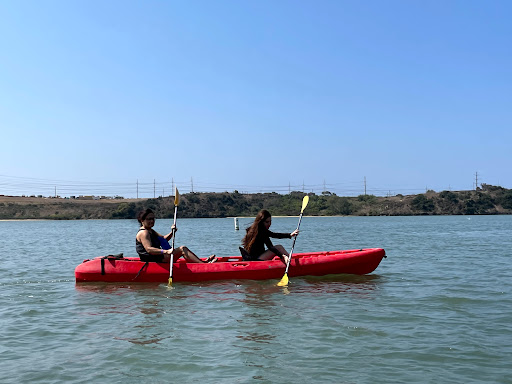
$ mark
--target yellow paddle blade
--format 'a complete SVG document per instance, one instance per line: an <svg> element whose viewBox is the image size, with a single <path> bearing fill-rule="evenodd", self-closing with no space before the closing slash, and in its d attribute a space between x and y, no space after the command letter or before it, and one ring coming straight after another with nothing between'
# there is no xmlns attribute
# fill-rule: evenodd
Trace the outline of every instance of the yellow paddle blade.
<svg viewBox="0 0 512 384"><path fill-rule="evenodd" d="M168 286L172 286L172 279L173 278L169 277L168 282Z"/></svg>
<svg viewBox="0 0 512 384"><path fill-rule="evenodd" d="M303 199L301 212L302 214L308 204L309 200L309 196L307 194Z"/></svg>
<svg viewBox="0 0 512 384"><path fill-rule="evenodd" d="M280 286L287 286L289 281L287 273L285 273L285 274L281 280L277 285Z"/></svg>
<svg viewBox="0 0 512 384"><path fill-rule="evenodd" d="M179 205L179 193L177 187L175 190L175 198L174 205L177 206Z"/></svg>

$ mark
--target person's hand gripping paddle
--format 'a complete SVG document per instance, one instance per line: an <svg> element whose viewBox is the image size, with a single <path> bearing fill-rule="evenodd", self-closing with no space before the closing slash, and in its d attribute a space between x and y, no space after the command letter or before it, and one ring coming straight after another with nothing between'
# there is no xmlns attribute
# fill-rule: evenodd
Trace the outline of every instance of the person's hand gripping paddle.
<svg viewBox="0 0 512 384"><path fill-rule="evenodd" d="M277 285L280 286L287 286L289 282L288 273L288 271L292 257L294 247L297 236L295 236L294 239L290 253L288 259L285 272L283 277ZM305 195L303 199L301 212L300 213L297 229L298 232L300 225L304 210L308 204L309 200L309 196Z"/></svg>
<svg viewBox="0 0 512 384"><path fill-rule="evenodd" d="M171 248L174 252L175 242L175 237L176 229L175 231L177 215L177 211L179 203L179 193L177 188L175 189L174 214L174 220L172 234L172 248ZM170 266L170 270L168 282L168 286L172 286L173 267L174 261L174 257L171 253Z"/></svg>

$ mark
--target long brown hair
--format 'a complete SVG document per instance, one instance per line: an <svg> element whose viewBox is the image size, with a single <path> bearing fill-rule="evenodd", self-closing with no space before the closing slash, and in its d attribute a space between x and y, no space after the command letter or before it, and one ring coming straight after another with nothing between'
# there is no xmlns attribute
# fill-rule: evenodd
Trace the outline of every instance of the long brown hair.
<svg viewBox="0 0 512 384"><path fill-rule="evenodd" d="M263 223L267 218L271 217L270 212L264 209L260 210L251 226L246 229L247 232L245 236L242 241L242 243L246 251L250 253L251 248L257 237L260 230L264 228Z"/></svg>

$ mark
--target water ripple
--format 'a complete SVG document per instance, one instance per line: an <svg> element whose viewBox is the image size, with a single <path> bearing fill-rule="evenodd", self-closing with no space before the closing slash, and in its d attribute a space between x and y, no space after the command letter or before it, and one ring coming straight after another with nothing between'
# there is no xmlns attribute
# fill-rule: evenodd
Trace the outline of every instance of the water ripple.
<svg viewBox="0 0 512 384"><path fill-rule="evenodd" d="M5 383L102 383L106 382L141 383L181 382L188 383L400 383L421 382L464 383L510 383L509 358L512 354L512 270L508 268L512 241L512 217L488 217L352 218L304 218L297 244L297 251L383 246L389 255L372 275L364 276L339 275L324 277L292 278L289 288L276 287L276 281L231 281L175 285L171 290L164 284L74 284L73 269L84 258L117 252L132 253L135 221L35 222L0 222L0 239L6 239L11 233L23 233L25 238L13 244L0 240L0 246L27 261L22 266L16 258L6 258L0 265L2 294L0 298L0 353ZM180 226L180 240L202 255L212 252L228 256L238 246L241 234L232 230L232 220L183 220ZM296 218L274 218L275 231L283 231L296 226ZM80 241L70 241L77 232L81 234ZM211 242L198 242L210 235Z"/></svg>

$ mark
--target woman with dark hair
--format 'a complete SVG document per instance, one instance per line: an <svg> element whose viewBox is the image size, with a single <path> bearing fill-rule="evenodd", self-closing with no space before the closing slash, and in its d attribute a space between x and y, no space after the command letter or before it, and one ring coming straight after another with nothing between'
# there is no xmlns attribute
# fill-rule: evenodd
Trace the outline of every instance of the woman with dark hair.
<svg viewBox="0 0 512 384"><path fill-rule="evenodd" d="M250 260L272 260L277 254L286 265L289 255L282 245L273 245L270 238L291 238L298 235L299 231L295 230L291 233L274 233L269 230L272 222L271 215L269 211L262 209L257 215L252 225L246 229L247 233L243 239L242 243L247 253ZM265 250L265 245L267 246L267 250Z"/></svg>
<svg viewBox="0 0 512 384"><path fill-rule="evenodd" d="M173 230L177 231L176 227L172 224L171 232L164 236L161 235L153 229L155 222L155 213L150 209L146 209L139 212L137 218L141 226L136 236L136 250L139 255L141 261L148 262L169 262L172 254L173 262L176 262L182 255L188 262L197 263L205 263L200 259L191 251L185 246L181 246L177 248L165 250L161 248L159 237L164 237L167 241L171 239L173 235ZM206 263L211 263L218 261L214 254L206 258Z"/></svg>

